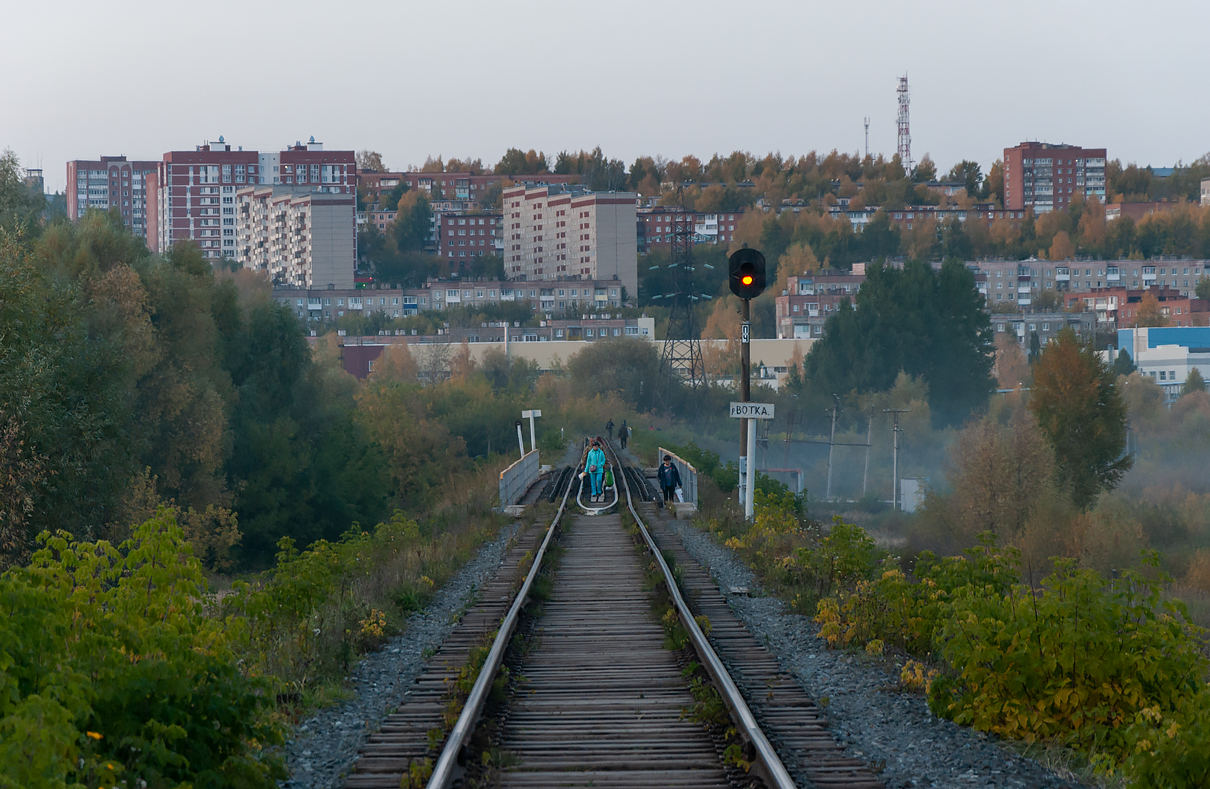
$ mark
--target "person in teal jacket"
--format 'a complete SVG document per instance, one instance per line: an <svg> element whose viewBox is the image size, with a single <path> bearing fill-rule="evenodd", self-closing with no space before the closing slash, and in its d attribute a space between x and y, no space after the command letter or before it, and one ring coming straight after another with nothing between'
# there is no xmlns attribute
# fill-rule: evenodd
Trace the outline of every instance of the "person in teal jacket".
<svg viewBox="0 0 1210 789"><path fill-rule="evenodd" d="M585 468L591 484L591 494L593 501L597 501L597 497L602 496L602 487L606 458L598 442L594 440L587 455Z"/></svg>

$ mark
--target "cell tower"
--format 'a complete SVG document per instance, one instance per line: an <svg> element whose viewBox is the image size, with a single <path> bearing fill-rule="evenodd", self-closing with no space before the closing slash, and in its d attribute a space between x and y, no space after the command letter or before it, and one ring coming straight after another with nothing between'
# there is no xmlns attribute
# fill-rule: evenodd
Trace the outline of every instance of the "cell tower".
<svg viewBox="0 0 1210 789"><path fill-rule="evenodd" d="M868 117L864 117L865 143L865 157L869 158L869 128L870 120Z"/></svg>
<svg viewBox="0 0 1210 789"><path fill-rule="evenodd" d="M905 74L899 80L897 93L898 97L898 136L897 153L910 178L913 168L913 164L911 156L911 140L910 135L909 112L910 97L908 85L908 78Z"/></svg>

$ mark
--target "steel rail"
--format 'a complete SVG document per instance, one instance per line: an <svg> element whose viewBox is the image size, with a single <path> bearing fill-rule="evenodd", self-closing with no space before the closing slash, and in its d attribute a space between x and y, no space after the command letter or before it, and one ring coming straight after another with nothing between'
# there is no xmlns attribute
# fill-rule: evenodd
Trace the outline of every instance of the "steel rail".
<svg viewBox="0 0 1210 789"><path fill-rule="evenodd" d="M444 789L453 778L461 754L479 716L512 634L515 629L534 580L541 568L543 556L564 513L571 488L575 478L569 480L558 510L549 527L528 573L507 614L501 622L494 641L456 723L446 740L440 756L425 789Z"/></svg>
<svg viewBox="0 0 1210 789"><path fill-rule="evenodd" d="M648 547L658 563L679 616L707 670L731 710L742 735L755 749L758 769L767 783L776 789L797 789L795 783L761 728L727 670L699 626L680 592L672 573L656 543L633 505L629 483L622 474L625 485L627 506ZM621 464L610 443L605 442L617 466Z"/></svg>

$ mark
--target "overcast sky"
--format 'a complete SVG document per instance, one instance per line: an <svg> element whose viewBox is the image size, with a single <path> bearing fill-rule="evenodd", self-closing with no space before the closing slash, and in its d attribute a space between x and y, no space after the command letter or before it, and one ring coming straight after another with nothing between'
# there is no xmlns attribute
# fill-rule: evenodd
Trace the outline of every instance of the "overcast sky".
<svg viewBox="0 0 1210 789"><path fill-rule="evenodd" d="M248 149L272 150L312 135L331 149L377 149L392 169L421 164L429 154L498 160L507 147L536 148L549 154L600 145L610 158L708 156L741 148L754 154L862 149L864 116L870 118L870 152L894 154L897 77L910 75L913 158L930 153L943 172L963 157L988 165L1008 147L1028 138L1108 148L1109 157L1162 167L1210 152L1210 102L1206 101L1205 53L1210 10L1208 2L970 2L618 2L331 2L68 0L17 3L9 0L0 55L0 148L13 148L25 165L45 168L48 190L63 189L66 160L112 154L151 159L219 137Z"/></svg>

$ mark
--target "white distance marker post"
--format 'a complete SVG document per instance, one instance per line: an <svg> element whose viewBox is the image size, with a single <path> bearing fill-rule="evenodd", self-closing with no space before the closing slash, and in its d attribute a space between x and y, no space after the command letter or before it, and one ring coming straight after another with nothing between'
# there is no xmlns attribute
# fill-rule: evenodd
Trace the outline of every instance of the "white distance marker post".
<svg viewBox="0 0 1210 789"><path fill-rule="evenodd" d="M542 414L540 410L526 410L521 413L523 418L528 418L529 422L531 441L531 451L536 449L535 424L534 419L541 416Z"/></svg>
<svg viewBox="0 0 1210 789"><path fill-rule="evenodd" d="M746 488L747 494L745 500L745 519L748 523L754 520L754 501L756 461L755 449L756 445L756 420L749 417L747 436L747 454L748 458Z"/></svg>
<svg viewBox="0 0 1210 789"><path fill-rule="evenodd" d="M747 459L746 477L744 481L744 501L745 519L751 521L754 516L754 492L756 464L755 447L755 419L766 419L770 420L775 418L775 404L744 402L730 402L729 417L748 420L746 455Z"/></svg>

